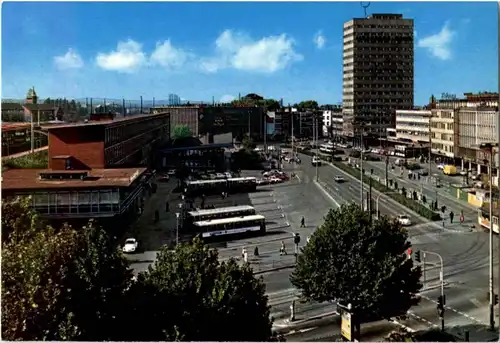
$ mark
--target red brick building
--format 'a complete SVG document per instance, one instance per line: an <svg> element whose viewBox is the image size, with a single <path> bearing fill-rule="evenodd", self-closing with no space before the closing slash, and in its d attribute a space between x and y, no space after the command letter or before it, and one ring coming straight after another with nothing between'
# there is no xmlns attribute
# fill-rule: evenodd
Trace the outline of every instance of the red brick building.
<svg viewBox="0 0 500 343"><path fill-rule="evenodd" d="M149 181L152 175L147 169L153 162L154 151L170 138L169 114L163 115L141 115L104 121L48 126L49 138L48 159L50 169L12 169L2 173L2 198L24 195L32 196L33 206L42 216L52 219L65 219L110 218L127 214L135 215L150 187Z"/></svg>
<svg viewBox="0 0 500 343"><path fill-rule="evenodd" d="M83 170L122 167L152 166L153 150L167 142L170 137L170 117L168 113L156 115L141 115L110 120L71 124L56 125L48 127L49 137L49 169L68 169Z"/></svg>

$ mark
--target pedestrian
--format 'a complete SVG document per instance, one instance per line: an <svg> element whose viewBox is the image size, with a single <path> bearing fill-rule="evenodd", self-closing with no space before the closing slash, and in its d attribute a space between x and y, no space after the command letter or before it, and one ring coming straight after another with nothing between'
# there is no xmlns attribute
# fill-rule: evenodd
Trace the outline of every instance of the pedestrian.
<svg viewBox="0 0 500 343"><path fill-rule="evenodd" d="M453 223L454 214L452 210L449 215L450 217L450 223Z"/></svg>
<svg viewBox="0 0 500 343"><path fill-rule="evenodd" d="M302 216L301 221L301 225L300 226L301 228L305 228L305 220L304 216Z"/></svg>
<svg viewBox="0 0 500 343"><path fill-rule="evenodd" d="M287 254L284 241L281 241L280 254L280 256L284 255L288 255Z"/></svg>
<svg viewBox="0 0 500 343"><path fill-rule="evenodd" d="M248 253L245 251L243 258L245 263L248 263Z"/></svg>
<svg viewBox="0 0 500 343"><path fill-rule="evenodd" d="M167 201L166 204L165 211L168 212L169 212L169 204Z"/></svg>
<svg viewBox="0 0 500 343"><path fill-rule="evenodd" d="M246 252L246 248L244 246L242 249L242 257L243 259Z"/></svg>
<svg viewBox="0 0 500 343"><path fill-rule="evenodd" d="M463 224L464 222L464 218L463 213L460 217L460 223Z"/></svg>

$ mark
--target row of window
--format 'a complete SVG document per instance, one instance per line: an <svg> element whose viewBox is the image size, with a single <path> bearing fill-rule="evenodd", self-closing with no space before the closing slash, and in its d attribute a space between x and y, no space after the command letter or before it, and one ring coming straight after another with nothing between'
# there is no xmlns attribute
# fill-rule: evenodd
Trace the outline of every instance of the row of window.
<svg viewBox="0 0 500 343"><path fill-rule="evenodd" d="M169 117L161 117L153 116L147 120L143 120L138 122L130 122L119 126L107 128L105 132L105 146L108 147L112 145L116 144L120 142L149 131L160 126L169 125Z"/></svg>
<svg viewBox="0 0 500 343"><path fill-rule="evenodd" d="M47 193L37 193L33 195L33 202L35 206L55 206L59 205L64 206L73 206L95 204L120 204L120 196L118 191L106 190L99 190L101 191L85 192L67 192L53 193L55 192Z"/></svg>
<svg viewBox="0 0 500 343"><path fill-rule="evenodd" d="M105 148L105 152L106 160L108 164L113 164L117 163L122 160L128 156L141 149L145 146L151 144L155 140L160 138L159 131L158 130L148 132L127 140L119 144L116 144L106 149Z"/></svg>

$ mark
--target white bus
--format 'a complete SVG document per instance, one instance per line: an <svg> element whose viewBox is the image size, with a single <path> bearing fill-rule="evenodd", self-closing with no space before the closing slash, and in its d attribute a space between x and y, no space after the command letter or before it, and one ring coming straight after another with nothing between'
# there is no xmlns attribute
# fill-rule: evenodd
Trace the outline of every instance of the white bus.
<svg viewBox="0 0 500 343"><path fill-rule="evenodd" d="M251 215L249 216L244 216L211 220L194 222L193 225L201 238L209 240L212 239L220 239L229 236L233 236L264 235L266 231L265 218L263 215Z"/></svg>
<svg viewBox="0 0 500 343"><path fill-rule="evenodd" d="M239 193L252 192L256 191L257 179L254 177L242 177L238 178L233 178L209 180L186 181L185 186L189 195L200 195L219 194L223 192L235 193Z"/></svg>
<svg viewBox="0 0 500 343"><path fill-rule="evenodd" d="M334 145L332 143L329 143L325 144L321 144L319 149L321 153L333 154L334 150Z"/></svg>
<svg viewBox="0 0 500 343"><path fill-rule="evenodd" d="M256 211L253 206L245 205L240 206L234 206L226 207L211 209L201 209L194 211L187 212L188 216L187 220L189 228L192 229L192 224L195 222L205 221L217 219L231 218L244 216L255 215Z"/></svg>
<svg viewBox="0 0 500 343"><path fill-rule="evenodd" d="M489 208L485 207L478 209L478 224L484 229L489 230L490 228ZM493 216L493 225L492 225L494 233L499 234L499 221L498 210L494 209Z"/></svg>

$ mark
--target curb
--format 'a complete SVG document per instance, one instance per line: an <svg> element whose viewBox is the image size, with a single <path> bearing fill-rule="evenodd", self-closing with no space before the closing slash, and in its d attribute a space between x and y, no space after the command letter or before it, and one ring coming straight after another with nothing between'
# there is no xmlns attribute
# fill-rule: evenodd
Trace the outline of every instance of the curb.
<svg viewBox="0 0 500 343"><path fill-rule="evenodd" d="M340 207L340 205L328 192L320 183L315 180L313 180L313 182L324 194L324 195L328 197L333 204L335 204L339 209Z"/></svg>
<svg viewBox="0 0 500 343"><path fill-rule="evenodd" d="M411 209L403 205L396 201L386 194L373 188L372 187L372 192L378 195L382 195L387 201L397 206L405 209L405 211L412 213L412 215L418 218L419 218L425 222L429 222L429 224L438 228L439 228L439 225L435 222L423 217ZM354 180L358 180L359 181L357 178L346 172L340 168L331 163L328 163L329 166L341 172L345 175Z"/></svg>
<svg viewBox="0 0 500 343"><path fill-rule="evenodd" d="M331 316L340 316L340 314L336 311L332 311L328 312L322 313L311 317L303 319L296 320L292 322L288 319L285 319L283 324L279 324L273 323L273 327L275 327L278 329L283 329L287 328L293 330L294 326L298 326L309 322Z"/></svg>
<svg viewBox="0 0 500 343"><path fill-rule="evenodd" d="M272 268L264 270L261 270L253 272L254 275L256 275L268 273L276 271L278 271L287 269L291 269L295 267L295 264L291 265L288 265L280 267Z"/></svg>

